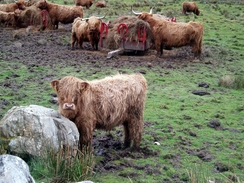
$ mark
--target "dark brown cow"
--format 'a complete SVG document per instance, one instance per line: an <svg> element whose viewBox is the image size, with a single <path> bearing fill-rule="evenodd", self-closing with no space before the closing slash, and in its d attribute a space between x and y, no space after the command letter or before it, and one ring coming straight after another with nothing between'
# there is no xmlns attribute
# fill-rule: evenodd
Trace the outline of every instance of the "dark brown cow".
<svg viewBox="0 0 244 183"><path fill-rule="evenodd" d="M36 6L42 10L44 10L44 8L48 12L55 29L58 29L58 23L60 22L64 24L72 23L73 22L75 18L80 17L82 18L83 16L83 8L80 6L76 6L60 5L48 2L45 0L40 0L37 4Z"/></svg>
<svg viewBox="0 0 244 183"><path fill-rule="evenodd" d="M176 22L172 22L158 19L153 17L152 13L152 9L151 8L150 13L142 12L144 13L137 13L132 10L134 14L138 15L138 18L143 20L149 23L150 26L153 33L155 46L158 54L160 57L163 53L163 47L176 47L187 46L187 45L191 46L195 57L199 57L202 51L202 46L203 28L202 24L198 22L194 22L190 21L189 23Z"/></svg>
<svg viewBox="0 0 244 183"><path fill-rule="evenodd" d="M22 0L19 0L14 3L6 4L0 4L0 11L9 12L13 12L17 9L24 10L26 7L27 2Z"/></svg>
<svg viewBox="0 0 244 183"><path fill-rule="evenodd" d="M88 9L93 5L94 1L95 0L75 0L76 7L77 6L84 6Z"/></svg>
<svg viewBox="0 0 244 183"><path fill-rule="evenodd" d="M103 1L99 1L96 3L96 7L98 7L102 8L106 7L106 3Z"/></svg>
<svg viewBox="0 0 244 183"><path fill-rule="evenodd" d="M55 80L51 82L51 86L57 93L59 104L59 113L61 114L75 123L80 133L80 148L85 145L91 146L93 134L94 129L102 129L108 131L112 130L115 126L124 125L124 147L130 147L133 140L133 148L138 149L141 141L143 130L143 116L146 97L147 86L146 79L139 73L137 74L125 75L119 74L99 80L85 81L72 76L67 76L59 80Z"/></svg>
<svg viewBox="0 0 244 183"><path fill-rule="evenodd" d="M76 18L73 23L72 26L72 39L71 41L72 49L74 49L74 44L77 43L81 46L80 47L81 49L84 41L88 41L91 43L92 47L94 50L98 50L98 45L100 37L100 32L102 20L101 19L105 17L101 17L91 16L90 18L86 18L80 19L82 18Z"/></svg>
<svg viewBox="0 0 244 183"><path fill-rule="evenodd" d="M200 9L199 11L197 4L194 2L183 2L182 6L182 10L183 14L187 15L186 14L186 12L192 12L197 15L201 14L200 13Z"/></svg>
<svg viewBox="0 0 244 183"><path fill-rule="evenodd" d="M21 11L18 9L17 9L13 12L8 12L0 11L0 23L4 26L11 26L15 28L16 28L17 24L18 24L18 20L20 16Z"/></svg>

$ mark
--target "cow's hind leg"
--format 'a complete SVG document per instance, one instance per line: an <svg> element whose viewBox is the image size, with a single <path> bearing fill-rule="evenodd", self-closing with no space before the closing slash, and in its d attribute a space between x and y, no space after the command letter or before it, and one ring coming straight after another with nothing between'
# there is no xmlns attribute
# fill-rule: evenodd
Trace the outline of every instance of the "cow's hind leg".
<svg viewBox="0 0 244 183"><path fill-rule="evenodd" d="M143 119L141 118L132 117L128 123L129 137L129 139L133 140L133 142L132 149L135 150L139 150L140 146L141 138L142 140L143 124Z"/></svg>
<svg viewBox="0 0 244 183"><path fill-rule="evenodd" d="M124 127L124 148L126 148L130 147L131 143L131 137L130 139L129 128L127 120L126 123L125 121L123 125Z"/></svg>

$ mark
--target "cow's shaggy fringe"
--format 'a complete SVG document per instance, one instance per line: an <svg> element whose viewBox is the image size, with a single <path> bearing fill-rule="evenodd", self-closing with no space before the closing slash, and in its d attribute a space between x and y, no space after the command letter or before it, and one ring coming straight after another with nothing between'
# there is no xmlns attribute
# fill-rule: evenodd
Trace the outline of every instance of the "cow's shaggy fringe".
<svg viewBox="0 0 244 183"><path fill-rule="evenodd" d="M147 36L146 43L147 45L151 45L152 41L153 41L153 37L151 29L148 23L144 21L137 19L137 17L133 16L121 16L119 17L109 24L109 27L108 34L105 41L105 48L112 49L116 49L120 47L121 40L121 36L117 31L119 24L123 23L127 25L128 27L128 34L126 37L128 41L133 41L138 42L138 30L140 26L145 26L146 28L146 32Z"/></svg>

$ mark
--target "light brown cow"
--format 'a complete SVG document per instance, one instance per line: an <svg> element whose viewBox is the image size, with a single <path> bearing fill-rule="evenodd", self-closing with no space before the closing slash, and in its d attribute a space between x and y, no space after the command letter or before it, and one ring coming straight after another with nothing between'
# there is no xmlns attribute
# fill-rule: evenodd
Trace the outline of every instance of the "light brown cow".
<svg viewBox="0 0 244 183"><path fill-rule="evenodd" d="M26 7L27 2L22 0L19 0L14 3L6 4L0 4L0 11L9 12L13 12L17 9L24 10Z"/></svg>
<svg viewBox="0 0 244 183"><path fill-rule="evenodd" d="M91 43L93 50L98 50L98 45L100 37L100 30L102 21L101 19L105 17L101 17L91 16L90 18L86 18L80 19L82 18L76 18L73 23L72 26L72 32L71 45L73 50L74 48L75 43L78 43L80 46L81 49L84 41L88 41Z"/></svg>
<svg viewBox="0 0 244 183"><path fill-rule="evenodd" d="M99 80L85 81L72 76L66 76L59 80L55 80L51 82L51 86L57 93L59 104L59 113L61 114L75 123L80 133L80 148L85 145L91 146L93 134L94 129L102 129L108 131L112 130L115 126L124 125L124 145L126 148L131 146L133 140L133 144L132 148L138 149L139 147L142 136L144 123L143 120L144 107L145 103L147 86L146 79L139 73L137 74L125 75L119 74Z"/></svg>
<svg viewBox="0 0 244 183"><path fill-rule="evenodd" d="M17 9L13 12L8 12L0 11L0 23L4 26L13 26L11 27L16 28L17 24L18 24L18 20L20 16L21 11L18 9Z"/></svg>
<svg viewBox="0 0 244 183"><path fill-rule="evenodd" d="M91 7L94 2L94 0L75 0L76 7L77 6L84 6L88 9Z"/></svg>
<svg viewBox="0 0 244 183"><path fill-rule="evenodd" d="M182 10L183 14L187 15L186 14L186 12L192 12L197 15L201 14L200 13L200 9L199 11L197 4L194 2L183 2L182 6Z"/></svg>
<svg viewBox="0 0 244 183"><path fill-rule="evenodd" d="M202 24L198 22L194 22L190 21L189 23L175 22L166 21L153 18L152 12L152 8L149 13L144 12L142 13L137 13L133 11L133 8L132 11L135 15L138 15L138 18L143 20L149 23L150 26L153 33L154 40L156 51L157 49L157 53L160 57L163 53L163 47L176 47L187 46L187 45L191 46L195 57L199 57L201 55L202 49L203 26Z"/></svg>
<svg viewBox="0 0 244 183"><path fill-rule="evenodd" d="M96 7L98 7L102 8L106 7L106 3L103 1L99 1L96 3Z"/></svg>
<svg viewBox="0 0 244 183"><path fill-rule="evenodd" d="M64 24L72 23L73 22L75 18L80 17L82 18L83 16L83 8L80 6L76 6L60 5L48 2L45 0L40 0L37 4L36 6L42 10L44 9L48 12L55 29L58 29L58 23L60 22Z"/></svg>

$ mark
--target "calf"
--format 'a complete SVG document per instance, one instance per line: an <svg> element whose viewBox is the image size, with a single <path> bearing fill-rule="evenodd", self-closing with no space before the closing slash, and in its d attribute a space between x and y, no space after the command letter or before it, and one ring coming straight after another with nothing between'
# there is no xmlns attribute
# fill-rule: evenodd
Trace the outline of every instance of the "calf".
<svg viewBox="0 0 244 183"><path fill-rule="evenodd" d="M26 7L27 2L22 0L19 0L14 3L6 4L0 4L0 11L9 12L13 12L17 9L24 10Z"/></svg>
<svg viewBox="0 0 244 183"><path fill-rule="evenodd" d="M187 15L186 14L186 12L192 12L197 15L201 14L200 13L200 12L195 2L183 2L182 6L182 10L183 14Z"/></svg>
<svg viewBox="0 0 244 183"><path fill-rule="evenodd" d="M91 145L94 129L102 129L108 131L112 130L115 126L124 125L124 146L129 148L133 140L133 144L132 148L139 149L143 131L143 117L147 86L146 79L140 74L125 75L119 74L116 75L99 80L85 81L72 76L66 76L59 80L55 80L51 82L51 86L57 93L59 104L59 112L64 116L72 121L76 124L80 134L80 148L85 145Z"/></svg>
<svg viewBox="0 0 244 183"><path fill-rule="evenodd" d="M13 12L6 12L0 11L0 22L4 27L5 25L5 27L10 25L14 27L15 29L18 23L18 20L20 16L21 11L18 9L16 10Z"/></svg>

